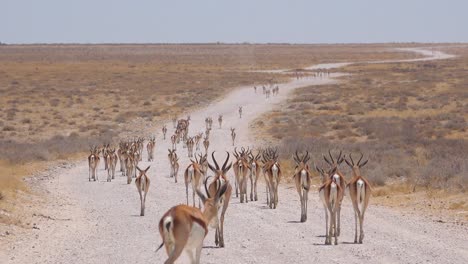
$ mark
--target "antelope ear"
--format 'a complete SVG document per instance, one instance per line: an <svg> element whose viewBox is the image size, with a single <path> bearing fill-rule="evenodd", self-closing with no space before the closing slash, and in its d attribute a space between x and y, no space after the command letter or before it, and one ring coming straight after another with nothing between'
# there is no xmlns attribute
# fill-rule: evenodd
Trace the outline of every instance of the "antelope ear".
<svg viewBox="0 0 468 264"><path fill-rule="evenodd" d="M207 199L203 193L198 189L197 188L196 192L198 196L199 196L202 201L202 203L206 203L205 202Z"/></svg>
<svg viewBox="0 0 468 264"><path fill-rule="evenodd" d="M215 200L218 201L221 196L226 192L228 186L227 183L224 183L220 188L217 193Z"/></svg>
<svg viewBox="0 0 468 264"><path fill-rule="evenodd" d="M358 166L361 168L363 167L367 164L368 160L367 160Z"/></svg>
<svg viewBox="0 0 468 264"><path fill-rule="evenodd" d="M215 173L218 171L208 162L208 166L211 171Z"/></svg>
<svg viewBox="0 0 468 264"><path fill-rule="evenodd" d="M347 159L345 159L346 164L350 167L353 168L353 167L350 163L350 161L349 163Z"/></svg>
<svg viewBox="0 0 468 264"><path fill-rule="evenodd" d="M334 167L330 172L330 173L328 174L333 175L336 173L337 167Z"/></svg>
<svg viewBox="0 0 468 264"><path fill-rule="evenodd" d="M232 161L223 171L225 173L229 171L232 165Z"/></svg>

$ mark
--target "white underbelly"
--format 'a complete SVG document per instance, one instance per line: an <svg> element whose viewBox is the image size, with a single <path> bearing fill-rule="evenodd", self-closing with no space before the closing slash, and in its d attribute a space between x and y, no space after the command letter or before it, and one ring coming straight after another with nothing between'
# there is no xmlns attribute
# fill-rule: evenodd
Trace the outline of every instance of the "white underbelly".
<svg viewBox="0 0 468 264"><path fill-rule="evenodd" d="M196 248L203 243L203 241L205 237L205 229L199 224L195 222L194 222L192 226L192 227L189 238L188 237L187 243L185 247L187 249L191 249Z"/></svg>

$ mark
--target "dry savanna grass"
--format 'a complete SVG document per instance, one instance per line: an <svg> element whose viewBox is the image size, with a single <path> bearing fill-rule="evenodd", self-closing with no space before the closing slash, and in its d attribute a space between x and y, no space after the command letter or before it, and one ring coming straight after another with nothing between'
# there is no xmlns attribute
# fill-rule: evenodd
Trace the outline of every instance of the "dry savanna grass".
<svg viewBox="0 0 468 264"><path fill-rule="evenodd" d="M465 193L465 198L443 203L447 210L466 210L468 183L468 163L465 158L468 151L468 133L467 129L468 107L468 79L466 75L468 68L468 47L451 47L446 50L458 55L456 59L411 63L373 64L356 64L337 70L352 74L341 78L338 84L306 87L296 90L293 97L280 108L256 120L257 136L265 139L272 144L279 146L285 162L292 162L291 155L296 149L313 151L312 160L319 165L325 165L320 154L327 153L328 149L344 150L345 154L363 152L370 162L363 171L370 180L376 189L375 195L381 197L396 193L405 199L412 199L411 195L420 191L426 196L437 192L439 197L450 197ZM347 176L351 173L345 163L342 167Z"/></svg>
<svg viewBox="0 0 468 264"><path fill-rule="evenodd" d="M237 86L259 84L274 80L279 82L286 81L286 76L251 71L268 69L299 68L317 63L344 61L360 61L397 58L412 58L415 54L393 51L391 45L219 45L200 44L196 45L1 45L0 50L0 139L1 200L14 197L14 192L23 190L24 186L21 179L44 162L67 158L78 152L87 151L89 145L115 141L122 135L149 136L141 134L141 129L178 115L189 113L195 107L202 107Z"/></svg>

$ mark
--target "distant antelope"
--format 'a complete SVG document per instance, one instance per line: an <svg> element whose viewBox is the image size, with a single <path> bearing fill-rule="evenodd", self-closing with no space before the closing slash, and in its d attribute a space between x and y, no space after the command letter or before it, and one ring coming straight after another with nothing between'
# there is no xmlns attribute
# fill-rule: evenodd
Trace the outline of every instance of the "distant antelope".
<svg viewBox="0 0 468 264"><path fill-rule="evenodd" d="M257 88L258 87L254 86L254 91L256 95L257 92Z"/></svg>
<svg viewBox="0 0 468 264"><path fill-rule="evenodd" d="M109 145L111 144L104 144L102 148L102 151L104 163L105 168L103 169L108 170L108 163L106 157L108 155Z"/></svg>
<svg viewBox="0 0 468 264"><path fill-rule="evenodd" d="M92 178L95 181L99 180L98 179L97 172L97 168L99 161L100 157L99 159L98 151L96 147L92 147L90 150L90 155L88 156L89 172L89 180L90 182Z"/></svg>
<svg viewBox="0 0 468 264"><path fill-rule="evenodd" d="M188 157L190 158L194 157L193 156L194 141L193 137L190 137L187 139L187 143Z"/></svg>
<svg viewBox="0 0 468 264"><path fill-rule="evenodd" d="M362 244L364 237L363 225L364 219L364 215L368 205L372 190L370 185L366 178L361 175L360 169L367 164L368 160L361 163L363 157L363 153L357 163L355 164L350 153L349 156L351 161L350 163L346 158L345 161L352 169L354 175L347 185L355 214L355 236L354 243L358 243L357 230L358 232L358 219L359 221L359 231L360 229L359 243Z"/></svg>
<svg viewBox="0 0 468 264"><path fill-rule="evenodd" d="M115 178L115 168L117 160L116 161L117 157L114 149L108 148L107 153L105 157L105 159L108 165L107 171L108 173L107 182L111 182L111 180Z"/></svg>
<svg viewBox="0 0 468 264"><path fill-rule="evenodd" d="M139 176L136 178L135 183L139 193L141 203L141 207L140 216L144 216L145 212L145 208L146 196L148 192L150 184L150 180L146 173L147 173L150 167L149 165L145 170L141 170L138 166L137 169L139 172Z"/></svg>
<svg viewBox="0 0 468 264"><path fill-rule="evenodd" d="M225 246L224 239L224 222L225 214L227 210L231 196L232 192L232 187L227 178L226 174L231 169L232 163L227 165L230 155L227 151L227 157L222 167L220 168L214 156L214 152L212 152L212 159L215 166L214 166L207 162L209 169L216 175L207 189L208 178L205 179L205 184L204 184L206 192L209 197L215 197L219 190L226 186L226 190L219 200L218 208L222 208L220 215L219 222L217 222L215 237L215 244L222 248Z"/></svg>
<svg viewBox="0 0 468 264"><path fill-rule="evenodd" d="M125 159L126 161L127 153L128 143L124 142L120 142L119 147L119 149L117 153L118 155L120 166L120 171L121 171L123 176L127 175L126 174Z"/></svg>
<svg viewBox="0 0 468 264"><path fill-rule="evenodd" d="M231 134L232 142L232 146L236 145L235 144L235 140L236 136L235 128L231 128Z"/></svg>
<svg viewBox="0 0 468 264"><path fill-rule="evenodd" d="M296 164L293 177L295 182L296 188L300 198L301 206L301 222L306 222L307 218L308 193L310 189L311 179L311 175L309 167L307 163L309 159L309 154L308 152L300 158L296 150L295 156L293 156L294 160Z"/></svg>
<svg viewBox="0 0 468 264"><path fill-rule="evenodd" d="M340 236L341 209L342 203L344 197L344 193L346 189L346 185L347 185L344 175L339 169L339 165L343 162L345 157L341 155L343 154L341 150L339 154L336 159L336 161L333 157L330 150L328 152L330 159L328 161L327 157L323 156L324 160L330 165L330 170L336 168L335 173L329 176L335 178L335 182L340 186L343 191L343 195L340 196L336 214L337 220L337 235ZM322 179L323 183L325 183L326 179Z"/></svg>
<svg viewBox="0 0 468 264"><path fill-rule="evenodd" d="M175 115L172 120L173 124L173 128L177 128L177 118Z"/></svg>
<svg viewBox="0 0 468 264"><path fill-rule="evenodd" d="M175 150L172 150L168 149L169 153L168 156L171 168L170 175L170 177L174 177L175 179L175 183L177 183L177 176L179 168L178 158L176 153Z"/></svg>
<svg viewBox="0 0 468 264"><path fill-rule="evenodd" d="M281 178L282 172L278 161L278 157L277 150L269 148L263 152L263 171L267 187L267 203L271 209L276 209L278 202L278 188Z"/></svg>
<svg viewBox="0 0 468 264"><path fill-rule="evenodd" d="M130 184L132 181L133 176L135 169L135 167L134 156L130 150L128 150L127 153L125 161L126 172L125 174L127 177L127 184Z"/></svg>
<svg viewBox="0 0 468 264"><path fill-rule="evenodd" d="M200 141L203 136L203 133L198 133L200 134L197 134L194 138L196 149L196 151L199 151L200 149Z"/></svg>
<svg viewBox="0 0 468 264"><path fill-rule="evenodd" d="M171 136L172 149L176 150L177 144L177 135L175 134Z"/></svg>
<svg viewBox="0 0 468 264"><path fill-rule="evenodd" d="M242 106L239 106L238 113L239 111L239 118L242 118L242 114L243 110L242 111Z"/></svg>
<svg viewBox="0 0 468 264"><path fill-rule="evenodd" d="M271 91L269 90L271 89L268 89L265 94L267 99L270 98Z"/></svg>
<svg viewBox="0 0 468 264"><path fill-rule="evenodd" d="M210 143L208 137L205 137L203 143L205 149L205 153L209 152L208 151L209 145Z"/></svg>
<svg viewBox="0 0 468 264"><path fill-rule="evenodd" d="M212 123L213 121L211 117L207 117L205 120L206 128L206 130L211 130L212 128Z"/></svg>
<svg viewBox="0 0 468 264"><path fill-rule="evenodd" d="M251 151L249 154L250 174L251 189L250 196L251 201L258 201L257 188L257 183L258 179L260 176L261 167L259 162L260 158L260 153L259 153L255 156L254 156Z"/></svg>
<svg viewBox="0 0 468 264"><path fill-rule="evenodd" d="M247 159L249 151L249 150L245 151L244 147L240 153L237 152L236 147L234 150L234 155L237 159L233 166L233 168L235 176L235 181L236 197L238 197L238 191L240 194L240 203L244 203L244 198L246 202L248 202L247 193L247 179L248 173L250 169L250 166Z"/></svg>
<svg viewBox="0 0 468 264"><path fill-rule="evenodd" d="M167 129L166 125L163 125L162 130L163 136L163 140L167 139L166 138Z"/></svg>
<svg viewBox="0 0 468 264"><path fill-rule="evenodd" d="M195 195L196 191L200 189L202 183L204 172L201 164L198 163L198 160L195 161L191 160L191 164L187 167L184 173L184 178L186 190L186 193L187 205L189 205L189 201L188 194L189 185L190 183L192 187L193 201L193 207L195 207ZM198 206L199 208L201 207L200 198L199 201Z"/></svg>
<svg viewBox="0 0 468 264"><path fill-rule="evenodd" d="M220 130L222 127L223 115L219 115L218 120Z"/></svg>
<svg viewBox="0 0 468 264"><path fill-rule="evenodd" d="M203 213L197 208L184 205L180 205L173 207L165 213L159 222L159 231L163 241L157 250L159 250L164 244L168 258L164 263L168 264L173 263L177 260L184 250L188 255L192 263L200 263L201 251L203 246L203 242L208 232L208 226L218 226L219 221L218 216L218 204L224 195L228 187L225 183L218 190L215 195L207 198L201 191L197 190L197 194L202 200L204 205L204 209Z"/></svg>
<svg viewBox="0 0 468 264"><path fill-rule="evenodd" d="M155 138L154 136L150 138L148 143L147 144L148 160L148 162L154 161L154 156L155 142Z"/></svg>
<svg viewBox="0 0 468 264"><path fill-rule="evenodd" d="M325 244L328 245L332 244L332 236L335 239L334 244L337 245L338 241L337 222L336 215L338 209L340 196L343 196L343 191L340 186L340 185L336 183L336 179L330 175L335 174L336 168L334 168L327 173L322 169L315 167L320 172L322 176L325 180L325 182L319 189L319 194L325 209L326 227L326 237Z"/></svg>

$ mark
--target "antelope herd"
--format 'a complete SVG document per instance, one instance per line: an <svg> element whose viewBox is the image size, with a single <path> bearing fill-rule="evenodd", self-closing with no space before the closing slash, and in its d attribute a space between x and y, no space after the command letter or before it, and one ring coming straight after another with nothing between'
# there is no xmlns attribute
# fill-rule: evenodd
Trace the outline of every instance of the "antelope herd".
<svg viewBox="0 0 468 264"><path fill-rule="evenodd" d="M277 148L251 149L250 147L236 146L236 129L232 127L222 131L223 115L218 115L219 131L228 140L229 135L232 142L234 160L230 160L231 153L227 151L223 165L220 167L215 156L215 151L211 151L211 162L207 161L213 120L210 116L205 119L205 130L189 137L190 116L184 119L173 118L173 133L170 138L172 148L168 149L169 175L177 184L180 162L177 147L181 143L183 147L179 152L186 148L189 161L184 172L186 204L174 206L165 213L159 222L159 231L163 242L159 248L165 246L168 257L165 263L173 263L185 251L193 263L199 263L204 239L208 232L208 227L215 228L215 245L221 247L225 247L224 230L225 215L234 191L241 204L258 201L257 185L262 173L265 186L266 200L266 208L278 209L279 199L278 189L284 174ZM322 158L329 168L314 167L322 181L317 191L325 212L325 244L338 244L342 203L347 189L353 206L355 219L355 236L354 243L362 243L364 238L363 224L372 189L369 183L361 173L361 168L367 164L367 160L362 162L363 154L356 164L351 155L345 157L341 150L335 158L330 151ZM127 177L127 184L131 183L134 177L140 200L140 216L145 216L145 204L150 185L149 166L144 170L139 167L143 154L144 138L139 137L119 142L117 150L109 144L91 147L88 158L89 170L89 181L98 181L98 166L102 156L108 174L107 182L114 180L117 161L119 161L121 175ZM307 222L308 198L314 175L310 169L309 162L311 157L308 151L301 155L297 150L292 157L295 165L291 178L294 182L300 201L300 222ZM150 136L146 145L148 162L155 162L156 136ZM352 169L352 176L348 183L339 166L344 162ZM168 130L165 124L162 129L162 140L165 140ZM234 190L228 175L231 168L233 172ZM280 89L276 86L271 89L273 95L277 95ZM238 107L238 117L242 119L242 107ZM203 140L204 152L198 146ZM271 90L263 86L265 94Z"/></svg>

